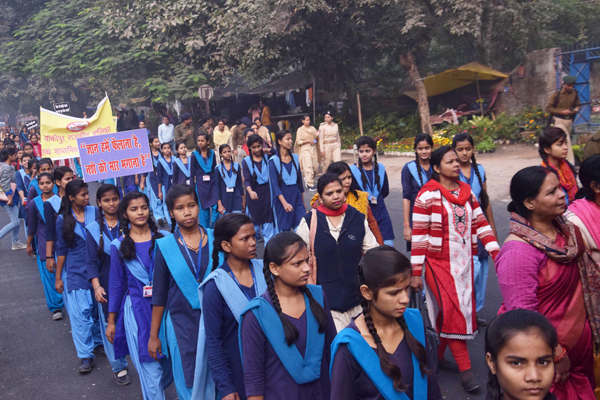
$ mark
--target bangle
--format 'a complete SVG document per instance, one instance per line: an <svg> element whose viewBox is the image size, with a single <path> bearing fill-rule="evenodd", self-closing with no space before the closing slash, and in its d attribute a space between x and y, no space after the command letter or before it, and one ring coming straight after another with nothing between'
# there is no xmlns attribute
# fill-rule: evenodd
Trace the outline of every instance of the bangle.
<svg viewBox="0 0 600 400"><path fill-rule="evenodd" d="M94 291L102 286L99 285L93 288Z"/></svg>
<svg viewBox="0 0 600 400"><path fill-rule="evenodd" d="M554 363L558 363L562 361L566 356L567 352L565 347L562 347L562 351L560 355L554 359Z"/></svg>

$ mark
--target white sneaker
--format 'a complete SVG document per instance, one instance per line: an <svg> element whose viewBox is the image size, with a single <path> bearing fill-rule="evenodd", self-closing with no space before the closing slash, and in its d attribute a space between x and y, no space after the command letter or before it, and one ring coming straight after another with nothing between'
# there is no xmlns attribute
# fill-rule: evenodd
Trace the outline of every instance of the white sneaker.
<svg viewBox="0 0 600 400"><path fill-rule="evenodd" d="M61 320L63 319L63 315L61 311L55 311L52 316L52 318L55 322L57 320Z"/></svg>
<svg viewBox="0 0 600 400"><path fill-rule="evenodd" d="M12 243L12 250L16 250L25 249L27 248L27 245L18 241Z"/></svg>

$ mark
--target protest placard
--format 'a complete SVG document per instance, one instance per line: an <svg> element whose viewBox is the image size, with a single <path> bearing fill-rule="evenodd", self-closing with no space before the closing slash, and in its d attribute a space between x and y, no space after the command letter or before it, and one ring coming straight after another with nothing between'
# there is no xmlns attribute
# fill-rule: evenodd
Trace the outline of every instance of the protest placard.
<svg viewBox="0 0 600 400"><path fill-rule="evenodd" d="M89 182L148 172L153 170L152 158L149 146L147 133L145 129L134 130L81 138L77 138L77 145L81 162L84 181Z"/></svg>
<svg viewBox="0 0 600 400"><path fill-rule="evenodd" d="M65 103L54 103L53 105L55 112L62 114L65 113L69 113L70 111L70 104L67 102L63 102Z"/></svg>
<svg viewBox="0 0 600 400"><path fill-rule="evenodd" d="M25 126L28 128L26 129L32 129L38 126L38 122L37 120L33 120L26 123L25 122Z"/></svg>

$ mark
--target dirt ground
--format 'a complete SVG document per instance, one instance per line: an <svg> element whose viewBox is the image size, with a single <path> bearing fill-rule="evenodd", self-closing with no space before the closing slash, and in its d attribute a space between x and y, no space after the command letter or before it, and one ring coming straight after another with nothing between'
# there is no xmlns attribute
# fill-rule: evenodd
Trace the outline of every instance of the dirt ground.
<svg viewBox="0 0 600 400"><path fill-rule="evenodd" d="M535 165L539 165L541 161L536 147L532 145L518 144L513 144L509 145L499 145L494 153L480 154L476 156L477 162L485 167L487 179L487 188L491 201L510 201L510 196L509 191L510 181L514 174L523 168ZM385 165L389 180L390 180L390 190L401 190L401 171L404 165L414 159L410 157L384 156L379 158Z"/></svg>

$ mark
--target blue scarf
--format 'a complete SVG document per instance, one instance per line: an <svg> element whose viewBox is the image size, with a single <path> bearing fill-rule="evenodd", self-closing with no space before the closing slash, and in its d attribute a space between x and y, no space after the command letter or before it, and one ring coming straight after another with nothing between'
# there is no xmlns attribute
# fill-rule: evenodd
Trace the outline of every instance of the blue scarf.
<svg viewBox="0 0 600 400"><path fill-rule="evenodd" d="M231 171L227 171L226 167L222 164L217 165L217 172L225 183L228 188L235 188L237 179L237 174L234 174L233 171L236 170L240 173L239 164L235 162L233 162L231 167Z"/></svg>
<svg viewBox="0 0 600 400"><path fill-rule="evenodd" d="M87 230L92 236L97 245L100 245L100 239L102 232L102 227L98 221L94 221L86 226ZM103 250L105 254L110 255L110 250L111 240L103 240Z"/></svg>
<svg viewBox="0 0 600 400"><path fill-rule="evenodd" d="M34 203L35 203L38 209L44 223L46 222L45 217L44 208L43 206L44 202L41 196L41 194L34 199ZM59 209L60 209L61 199L56 195L55 195L45 201L49 201L56 213L58 213Z"/></svg>
<svg viewBox="0 0 600 400"><path fill-rule="evenodd" d="M293 154L292 162L295 164L292 167L291 172L288 173L287 169L283 167L280 158L276 155L271 157L270 161L274 161L273 162L279 175L281 175L283 181L287 186L292 186L297 184L297 169L299 172L299 159L297 154Z"/></svg>
<svg viewBox="0 0 600 400"><path fill-rule="evenodd" d="M196 150L193 153L199 165L206 174L209 174L213 172L212 167L214 159L214 152L211 148L208 151L208 157L206 161L204 161L204 159L200 153Z"/></svg>
<svg viewBox="0 0 600 400"><path fill-rule="evenodd" d="M474 168L471 164L471 172L469 180L465 177L461 169L460 171L459 180L471 186L471 189L479 201L481 192L483 187L479 184L479 179L478 179ZM485 171L482 165L478 165L478 169L481 176L483 182L485 182Z"/></svg>
<svg viewBox="0 0 600 400"><path fill-rule="evenodd" d="M149 285L152 281L153 277L149 275L149 272L145 265L144 265L139 261L138 257L128 261L124 260L125 264L133 276L145 285ZM110 244L116 247L116 249L120 251L120 249L122 242L117 238ZM172 233L165 231L159 231L166 237L170 236Z"/></svg>
<svg viewBox="0 0 600 400"><path fill-rule="evenodd" d="M169 162L163 157L160 157L159 155L159 160L158 160L168 175L171 176L173 175L172 162L173 161Z"/></svg>
<svg viewBox="0 0 600 400"><path fill-rule="evenodd" d="M188 168L189 164L189 157L188 160L188 165L187 167L180 158L175 158L175 162L178 166L179 168L184 174L187 178L190 178L190 169Z"/></svg>
<svg viewBox="0 0 600 400"><path fill-rule="evenodd" d="M363 185L361 170L354 164L349 166L350 168L355 180L359 185L361 190L369 193L369 198L378 198L380 194L380 190L375 182L375 175L373 181L371 183L367 175L368 185ZM378 174L380 178L380 186L383 187L385 178L385 166L379 162L378 167Z"/></svg>
<svg viewBox="0 0 600 400"><path fill-rule="evenodd" d="M198 338L198 342L192 399L214 399L216 391L214 381L208 367L208 363L204 317L204 313L201 313L200 326ZM239 324L241 315L249 301L229 274L220 267L211 273L201 284L198 289L200 303L202 303L204 285L211 280L214 280L218 288L235 318ZM251 262L254 269L258 288L258 293L263 293L267 287L264 278L262 260L252 260Z"/></svg>
<svg viewBox="0 0 600 400"><path fill-rule="evenodd" d="M338 333L331 346L331 354L330 375L335 356L340 344L346 344L352 355L382 395L388 400L410 400L405 393L396 391L393 386L393 380L383 372L380 365L380 361L378 356L374 349L367 343L360 333L351 328L346 328ZM425 347L425 337L423 321L419 310L415 309L407 308L404 313L404 318L410 333ZM427 399L427 378L421 374L419 363L414 354L412 354L412 358L414 374L413 379L413 399Z"/></svg>
<svg viewBox="0 0 600 400"><path fill-rule="evenodd" d="M256 297L250 302L242 313L242 317L251 310L259 322L263 332L287 371L298 385L312 382L320 378L321 365L325 340L325 333L319 333L319 326L311 310L308 296L304 295L306 311L307 325L306 351L303 359L295 344L288 346L286 340L282 322L274 308L264 297ZM323 293L320 286L312 285L307 285L314 298L323 306ZM240 351L242 355L241 326L240 322Z"/></svg>
<svg viewBox="0 0 600 400"><path fill-rule="evenodd" d="M257 182L260 186L269 182L269 168L263 157L261 164L262 166L260 171L255 167L251 156L246 156L244 160L250 172L252 177L256 172Z"/></svg>
<svg viewBox="0 0 600 400"><path fill-rule="evenodd" d="M74 227L74 232L83 239L86 240L86 235L84 231L83 230L86 225L91 222L88 221L95 221L95 207L90 206L86 206L84 210L84 221L83 228L81 223L80 222L76 220L75 229Z"/></svg>
<svg viewBox="0 0 600 400"><path fill-rule="evenodd" d="M419 174L416 161L412 161L407 164L406 165L408 169L412 176L420 187L421 187L426 183L429 181L426 171L421 168L422 172L420 177L419 178ZM383 180L382 183L383 185Z"/></svg>

